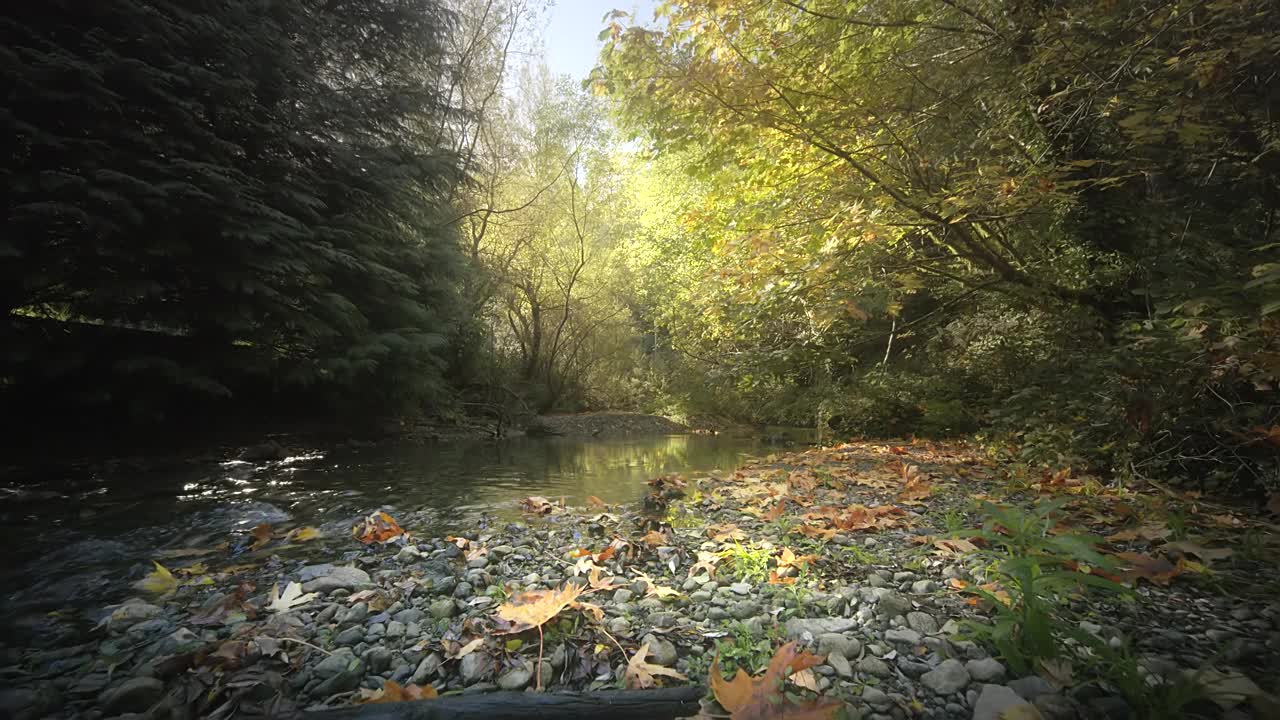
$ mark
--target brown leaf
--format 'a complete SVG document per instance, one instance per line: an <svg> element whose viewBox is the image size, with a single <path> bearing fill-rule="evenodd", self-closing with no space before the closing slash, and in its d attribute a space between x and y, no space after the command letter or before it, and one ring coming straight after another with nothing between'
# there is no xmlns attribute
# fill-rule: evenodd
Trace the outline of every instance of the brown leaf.
<svg viewBox="0 0 1280 720"><path fill-rule="evenodd" d="M629 660L625 674L625 684L627 689L647 689L657 686L656 676L668 677L679 680L688 680L686 676L672 669L658 665L647 663L645 660L649 653L648 642L641 645L635 654Z"/></svg>
<svg viewBox="0 0 1280 720"><path fill-rule="evenodd" d="M1275 515L1280 515L1280 492L1273 492L1270 496L1266 505L1266 509L1271 513Z"/></svg>
<svg viewBox="0 0 1280 720"><path fill-rule="evenodd" d="M691 566L688 572L688 576L692 577L700 570L705 570L710 577L714 577L716 566L721 557L716 553L705 551L697 551L698 561Z"/></svg>
<svg viewBox="0 0 1280 720"><path fill-rule="evenodd" d="M1123 552L1116 555L1122 562L1123 570L1119 576L1126 581L1135 583L1140 579L1146 579L1153 583L1167 586L1173 578L1182 573L1184 568L1180 559L1176 565L1172 563L1163 555L1153 556L1132 552Z"/></svg>
<svg viewBox="0 0 1280 720"><path fill-rule="evenodd" d="M710 681L715 698L729 713L734 720L831 720L843 705L839 702L823 699L796 704L787 702L782 693L783 683L787 677L820 664L823 659L808 652L797 651L795 642L789 642L776 651L766 671L762 676L753 678L741 667L732 681L725 680L720 669L718 656L712 664Z"/></svg>
<svg viewBox="0 0 1280 720"><path fill-rule="evenodd" d="M715 542L725 542L731 540L745 540L746 536L740 528L735 524L726 524L709 525L706 530L709 538Z"/></svg>
<svg viewBox="0 0 1280 720"><path fill-rule="evenodd" d="M1163 549L1167 550L1172 549L1188 555L1194 555L1204 561L1211 562L1228 558L1233 555L1233 550L1229 548L1206 548L1194 542L1187 540L1169 542L1164 545Z"/></svg>
<svg viewBox="0 0 1280 720"><path fill-rule="evenodd" d="M794 567L798 569L806 568L810 563L817 560L818 556L810 554L797 556L789 547L783 547L780 554L776 559L777 568L780 570L787 567Z"/></svg>
<svg viewBox="0 0 1280 720"><path fill-rule="evenodd" d="M255 551L260 549L269 543L272 538L272 528L270 524L263 523L256 526L252 529L250 533L253 539L250 550Z"/></svg>
<svg viewBox="0 0 1280 720"><path fill-rule="evenodd" d="M589 507L599 509L603 509L608 507L605 502L596 496L592 495L586 498Z"/></svg>
<svg viewBox="0 0 1280 720"><path fill-rule="evenodd" d="M656 531L649 531L643 538L644 543L651 547L657 547L671 545L670 540L666 534Z"/></svg>
<svg viewBox="0 0 1280 720"><path fill-rule="evenodd" d="M523 511L533 514L550 514L560 509L554 502L543 496L530 496L521 500L520 504Z"/></svg>

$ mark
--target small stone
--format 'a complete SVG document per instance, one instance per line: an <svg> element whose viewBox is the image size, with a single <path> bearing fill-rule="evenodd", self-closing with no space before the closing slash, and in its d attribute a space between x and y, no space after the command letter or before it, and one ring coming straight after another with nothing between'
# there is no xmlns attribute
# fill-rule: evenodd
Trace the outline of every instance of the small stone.
<svg viewBox="0 0 1280 720"><path fill-rule="evenodd" d="M405 563L410 563L415 561L421 559L422 555L421 551L416 546L410 545L406 545L397 553L394 559L398 562Z"/></svg>
<svg viewBox="0 0 1280 720"><path fill-rule="evenodd" d="M164 692L164 683L159 679L148 677L134 677L104 692L99 698L99 705L106 714L111 715L134 712L144 712L148 710L160 700Z"/></svg>
<svg viewBox="0 0 1280 720"><path fill-rule="evenodd" d="M825 633L843 633L855 628L857 624L852 618L835 618L815 619L793 618L784 623L784 633L788 639L799 639L806 633L815 638Z"/></svg>
<svg viewBox="0 0 1280 720"><path fill-rule="evenodd" d="M993 683L998 682L1004 678L1006 671L1005 667L1000 662L993 658L984 658L986 659L970 660L964 664L972 680L983 683Z"/></svg>
<svg viewBox="0 0 1280 720"><path fill-rule="evenodd" d="M853 675L853 670L848 660L844 655L837 653L832 653L827 656L826 661L835 671L837 675L843 678L851 678Z"/></svg>
<svg viewBox="0 0 1280 720"><path fill-rule="evenodd" d="M339 645L346 646L353 646L363 641L365 634L364 629L358 626L352 626L342 631L334 638L334 642Z"/></svg>
<svg viewBox="0 0 1280 720"><path fill-rule="evenodd" d="M324 679L360 665L360 661L356 658L351 650L347 648L340 648L316 664L312 670L316 677Z"/></svg>
<svg viewBox="0 0 1280 720"><path fill-rule="evenodd" d="M675 613L665 612L651 614L648 618L648 622L650 626L657 628L667 628L674 627L678 621L678 617Z"/></svg>
<svg viewBox="0 0 1280 720"><path fill-rule="evenodd" d="M1034 704L1045 720L1076 720L1078 716L1076 708L1070 699L1058 694L1046 694L1035 697Z"/></svg>
<svg viewBox="0 0 1280 720"><path fill-rule="evenodd" d="M609 632L615 635L629 636L632 630L630 622L625 618L613 618L609 623L608 628Z"/></svg>
<svg viewBox="0 0 1280 720"><path fill-rule="evenodd" d="M948 659L939 664L937 668L921 676L920 681L923 685L939 695L949 695L965 688L970 683L970 677L964 665L958 659Z"/></svg>
<svg viewBox="0 0 1280 720"><path fill-rule="evenodd" d="M740 620L744 620L752 617L759 613L761 609L759 603L747 600L743 600L729 605L728 612L731 618Z"/></svg>
<svg viewBox="0 0 1280 720"><path fill-rule="evenodd" d="M471 582L462 581L456 585L453 591L452 596L459 599L466 599L470 597L474 594L474 587Z"/></svg>
<svg viewBox="0 0 1280 720"><path fill-rule="evenodd" d="M855 657L861 652L861 643L857 640L839 633L823 633L817 636L817 652L821 655L839 655L845 658Z"/></svg>
<svg viewBox="0 0 1280 720"><path fill-rule="evenodd" d="M372 581L367 572L353 567L337 567L329 566L328 572L304 583L303 592L329 592L339 589L351 590L371 585ZM304 568L303 572L305 578L307 568Z"/></svg>
<svg viewBox="0 0 1280 720"><path fill-rule="evenodd" d="M624 588L619 588L614 592L613 599L613 603L620 604L630 602L634 596L634 594L630 589Z"/></svg>
<svg viewBox="0 0 1280 720"><path fill-rule="evenodd" d="M452 617L456 614L457 609L452 599L444 598L432 602L429 607L429 612L433 618L440 619L444 619Z"/></svg>
<svg viewBox="0 0 1280 720"><path fill-rule="evenodd" d="M489 565L490 561L486 554L483 556L475 557L467 561L466 565L468 569L481 569L485 568Z"/></svg>
<svg viewBox="0 0 1280 720"><path fill-rule="evenodd" d="M491 675L493 670L491 658L483 652L472 652L463 657L460 663L459 673L464 684L471 685L487 678Z"/></svg>
<svg viewBox="0 0 1280 720"><path fill-rule="evenodd" d="M916 581L911 586L911 592L915 594L929 594L937 591L938 587L937 583L932 580L925 579Z"/></svg>
<svg viewBox="0 0 1280 720"><path fill-rule="evenodd" d="M1035 718L1038 713L1034 707L1010 688L1005 686L993 684L984 685L974 708L972 720L1001 720L1006 717Z"/></svg>
<svg viewBox="0 0 1280 720"><path fill-rule="evenodd" d="M899 628L893 628L886 631L884 635L886 641L911 645L918 645L922 639L921 633L913 629Z"/></svg>
<svg viewBox="0 0 1280 720"><path fill-rule="evenodd" d="M525 661L519 665L503 673L497 680L498 687L504 690L512 691L522 689L528 685L534 674L534 669L532 663Z"/></svg>
<svg viewBox="0 0 1280 720"><path fill-rule="evenodd" d="M881 596L878 606L880 611L891 618L906 613L911 610L912 606L910 601L904 596L895 592L888 592Z"/></svg>
<svg viewBox="0 0 1280 720"><path fill-rule="evenodd" d="M386 628L385 635L388 639L404 637L406 630L406 626L401 622L393 620L387 623Z"/></svg>
<svg viewBox="0 0 1280 720"><path fill-rule="evenodd" d="M939 632L939 626L937 621L931 614L916 611L907 613L906 618L910 628L924 634L933 634Z"/></svg>
<svg viewBox="0 0 1280 720"><path fill-rule="evenodd" d="M380 674L388 670L391 666L392 654L390 650L384 646L379 645L371 648L364 653L363 659L372 674Z"/></svg>
<svg viewBox="0 0 1280 720"><path fill-rule="evenodd" d="M893 703L885 692L877 688L868 686L863 688L861 695L862 700L875 707L885 707Z"/></svg>
<svg viewBox="0 0 1280 720"><path fill-rule="evenodd" d="M669 667L674 666L678 658L676 647L671 642L652 634L643 636L641 643L649 645L649 656L647 661L660 666Z"/></svg>
<svg viewBox="0 0 1280 720"><path fill-rule="evenodd" d="M1032 675L1027 677L1016 679L1006 684L1024 699L1034 701L1035 698L1041 695L1052 694L1055 692L1053 687L1045 680L1037 675Z"/></svg>
<svg viewBox="0 0 1280 720"><path fill-rule="evenodd" d="M427 655L416 667L410 680L411 684L421 685L428 681L428 679L435 675L443 663L443 658L437 653L434 652Z"/></svg>
<svg viewBox="0 0 1280 720"><path fill-rule="evenodd" d="M731 592L738 595L745 596L750 594L752 588L751 584L743 582L734 583L729 586Z"/></svg>
<svg viewBox="0 0 1280 720"><path fill-rule="evenodd" d="M408 608L395 613L392 618L407 625L419 622L423 619L424 615L422 610L415 608Z"/></svg>
<svg viewBox="0 0 1280 720"><path fill-rule="evenodd" d="M691 593L689 597L690 601L694 603L706 603L712 600L712 594L709 592L700 590Z"/></svg>
<svg viewBox="0 0 1280 720"><path fill-rule="evenodd" d="M885 662L878 658L869 655L864 657L858 662L857 667L858 671L879 677L886 677L891 674L891 670Z"/></svg>

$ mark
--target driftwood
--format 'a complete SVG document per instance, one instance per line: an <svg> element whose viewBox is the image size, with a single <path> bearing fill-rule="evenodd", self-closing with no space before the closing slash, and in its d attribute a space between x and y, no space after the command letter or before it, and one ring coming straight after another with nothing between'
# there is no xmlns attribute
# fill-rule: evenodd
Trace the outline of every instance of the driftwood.
<svg viewBox="0 0 1280 720"><path fill-rule="evenodd" d="M647 690L622 690L578 693L541 693L501 692L451 696L421 701L370 704L303 713L302 720L536 720L605 718L609 720L669 720L696 715L699 711L699 701L706 693L706 687L693 686Z"/></svg>

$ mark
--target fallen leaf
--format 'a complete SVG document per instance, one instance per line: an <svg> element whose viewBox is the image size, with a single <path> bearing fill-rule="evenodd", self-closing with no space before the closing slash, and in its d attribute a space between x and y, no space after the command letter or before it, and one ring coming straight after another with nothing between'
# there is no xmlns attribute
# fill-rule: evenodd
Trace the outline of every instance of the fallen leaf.
<svg viewBox="0 0 1280 720"><path fill-rule="evenodd" d="M790 704L782 693L784 679L792 675L820 664L823 659L810 653L796 650L796 642L790 642L778 649L773 656L764 675L752 678L742 667L731 681L724 679L720 669L718 655L713 662L710 673L710 680L715 699L728 711L734 720L831 720L842 707L842 703L826 699Z"/></svg>
<svg viewBox="0 0 1280 720"><path fill-rule="evenodd" d="M819 691L815 674L811 668L806 668L797 672L790 676L789 680L797 686L815 693Z"/></svg>
<svg viewBox="0 0 1280 720"><path fill-rule="evenodd" d="M495 634L512 634L543 625L575 602L585 589L572 583L568 583L560 588L546 591L532 591L519 594L497 608L496 613L497 617L510 623L510 627L495 631Z"/></svg>
<svg viewBox="0 0 1280 720"><path fill-rule="evenodd" d="M1248 677L1238 672L1224 673L1209 669L1189 673L1203 687L1208 698L1224 710L1229 710L1249 699L1266 695L1264 691Z"/></svg>
<svg viewBox="0 0 1280 720"><path fill-rule="evenodd" d="M321 533L316 527L306 526L308 527L297 528L289 532L286 538L287 541L300 542L310 541L322 537Z"/></svg>
<svg viewBox="0 0 1280 720"><path fill-rule="evenodd" d="M698 561L691 566L688 572L688 576L692 577L700 570L706 570L708 576L714 577L715 570L716 566L720 560L720 556L716 553L705 551L697 551Z"/></svg>
<svg viewBox="0 0 1280 720"><path fill-rule="evenodd" d="M272 528L270 524L263 523L256 526L251 530L250 534L253 540L250 546L250 551L255 551L260 549L269 543L272 538Z"/></svg>
<svg viewBox="0 0 1280 720"><path fill-rule="evenodd" d="M356 702L361 703L385 703L435 699L439 695L432 685L421 686L413 685L402 686L392 680L386 680L383 687L377 691L362 689L362 697Z"/></svg>
<svg viewBox="0 0 1280 720"><path fill-rule="evenodd" d="M533 514L550 514L559 509L555 503L546 497L540 496L530 496L520 500L520 505L523 511Z"/></svg>
<svg viewBox="0 0 1280 720"><path fill-rule="evenodd" d="M672 588L659 585L652 580L647 574L641 571L635 571L635 577L646 585L646 595L657 596L658 598L675 597L679 597L682 593Z"/></svg>
<svg viewBox="0 0 1280 720"><path fill-rule="evenodd" d="M796 578L792 577L784 577L779 575L776 570L771 570L768 581L769 584L780 585L794 585L796 582Z"/></svg>
<svg viewBox="0 0 1280 720"><path fill-rule="evenodd" d="M648 643L644 643L629 660L625 674L625 685L627 689L646 689L655 687L657 683L656 676L673 678L679 680L688 680L686 676L672 669L658 665L647 663L645 660L649 653Z"/></svg>
<svg viewBox="0 0 1280 720"><path fill-rule="evenodd" d="M1228 558L1235 554L1231 548L1206 548L1194 542L1187 540L1167 542L1163 548L1177 550L1185 554L1194 555L1204 561L1211 562Z"/></svg>
<svg viewBox="0 0 1280 720"><path fill-rule="evenodd" d="M179 585L178 581L169 570L154 560L155 569L142 579L134 583L134 587L140 590L158 595L168 595L175 591Z"/></svg>
<svg viewBox="0 0 1280 720"><path fill-rule="evenodd" d="M592 495L587 497L587 502L590 507L599 509L603 509L608 507L605 502L596 496Z"/></svg>
<svg viewBox="0 0 1280 720"><path fill-rule="evenodd" d="M270 596L270 601L266 609L275 612L287 612L296 606L306 604L316 597L315 593L302 594L302 586L295 582L289 582L282 594L279 590L278 585L273 585Z"/></svg>
<svg viewBox="0 0 1280 720"><path fill-rule="evenodd" d="M377 543L385 543L403 536L407 537L407 534L390 515L385 512L379 511L368 516L360 523L353 527L353 536L366 545Z"/></svg>
<svg viewBox="0 0 1280 720"><path fill-rule="evenodd" d="M933 544L938 551L936 554L946 557L963 557L972 553L980 552L980 550L975 544L968 540L957 538L951 538L947 539L941 539L933 541Z"/></svg>
<svg viewBox="0 0 1280 720"><path fill-rule="evenodd" d="M724 542L732 540L745 540L746 536L740 528L735 524L720 524L708 526L706 530L708 537L715 542Z"/></svg>
<svg viewBox="0 0 1280 720"><path fill-rule="evenodd" d="M780 570L787 567L793 567L799 569L804 569L812 562L817 560L818 556L810 554L797 556L789 547L783 547L779 555L776 559L777 568Z"/></svg>
<svg viewBox="0 0 1280 720"><path fill-rule="evenodd" d="M451 659L459 659L473 652L479 648L484 644L484 637L479 637L471 640L465 644L460 645L451 652L446 649L446 658Z"/></svg>
<svg viewBox="0 0 1280 720"><path fill-rule="evenodd" d="M670 539L664 534L657 531L649 531L643 538L644 543L651 547L657 547L670 545Z"/></svg>
<svg viewBox="0 0 1280 720"><path fill-rule="evenodd" d="M1070 661L1065 659L1052 659L1046 658L1039 661L1044 678L1059 689L1073 686L1075 683L1073 675L1073 667Z"/></svg>
<svg viewBox="0 0 1280 720"><path fill-rule="evenodd" d="M1136 582L1140 579L1146 579L1153 583L1167 586L1173 578L1182 573L1184 568L1181 560L1175 565L1162 555L1154 556L1132 552L1123 552L1116 555L1122 562L1121 578L1128 582Z"/></svg>

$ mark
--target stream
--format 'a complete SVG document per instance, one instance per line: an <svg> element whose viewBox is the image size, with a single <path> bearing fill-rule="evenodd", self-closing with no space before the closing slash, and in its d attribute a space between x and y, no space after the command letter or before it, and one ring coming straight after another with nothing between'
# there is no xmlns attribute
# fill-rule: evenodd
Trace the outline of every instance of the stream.
<svg viewBox="0 0 1280 720"><path fill-rule="evenodd" d="M490 523L517 517L519 499L535 494L581 506L592 496L610 504L635 502L644 495L647 480L659 475L732 471L749 458L783 450L785 445L723 435L665 435L601 439L520 437L499 441L474 439L434 443L381 443L367 447L301 448L287 460L263 463L198 461L160 471L119 466L110 470L48 477L30 473L0 480L0 540L6 549L1 576L8 624L52 611L119 600L155 558L175 557L188 548L206 548L229 542L234 555L247 542L249 529L262 523L285 527L316 526L331 540L347 535L354 520L382 508L415 533L428 536L486 527ZM793 442L811 442L811 432L792 430L785 435ZM174 559L175 567L192 560Z"/></svg>

